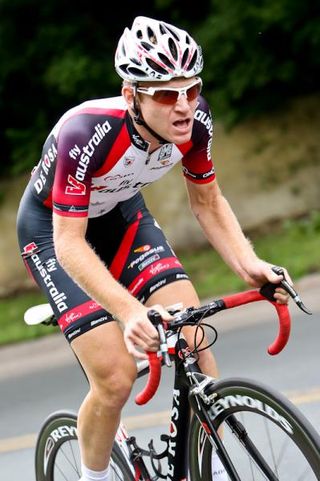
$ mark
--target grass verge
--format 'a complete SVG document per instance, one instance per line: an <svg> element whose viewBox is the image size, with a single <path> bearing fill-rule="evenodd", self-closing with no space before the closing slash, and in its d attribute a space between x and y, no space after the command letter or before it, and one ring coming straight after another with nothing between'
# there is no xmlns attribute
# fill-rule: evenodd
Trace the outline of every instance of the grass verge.
<svg viewBox="0 0 320 481"><path fill-rule="evenodd" d="M287 267L293 279L297 280L303 276L315 272L320 272L320 212L316 211L306 218L286 222L281 225L269 226L250 235L258 255L272 263ZM208 247L200 250L187 252L178 252L179 257L190 276L201 298L214 297L219 295L244 289L246 285L230 270L213 250ZM0 299L0 345L26 340L58 332L58 328L43 326L26 326L23 321L23 315L26 309L38 303L46 302L44 296L37 291L18 294L8 299Z"/></svg>

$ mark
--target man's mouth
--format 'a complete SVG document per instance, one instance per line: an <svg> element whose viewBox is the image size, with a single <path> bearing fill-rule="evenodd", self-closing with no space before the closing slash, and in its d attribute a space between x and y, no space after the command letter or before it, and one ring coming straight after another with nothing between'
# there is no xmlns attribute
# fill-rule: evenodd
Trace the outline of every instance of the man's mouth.
<svg viewBox="0 0 320 481"><path fill-rule="evenodd" d="M176 120L174 123L173 121L173 125L177 128L182 129L186 129L190 126L190 122L191 122L189 118L185 119L179 120Z"/></svg>

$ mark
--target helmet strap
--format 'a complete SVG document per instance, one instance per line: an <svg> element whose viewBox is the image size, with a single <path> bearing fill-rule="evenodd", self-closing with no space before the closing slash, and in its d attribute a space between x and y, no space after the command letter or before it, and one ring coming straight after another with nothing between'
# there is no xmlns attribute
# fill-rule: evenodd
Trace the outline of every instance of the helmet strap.
<svg viewBox="0 0 320 481"><path fill-rule="evenodd" d="M134 116L133 117L135 123L142 126L153 136L162 144L164 144L168 143L168 141L162 137L156 132L147 124L143 118L141 111L136 99L136 96L134 96L134 101L133 108L132 108Z"/></svg>

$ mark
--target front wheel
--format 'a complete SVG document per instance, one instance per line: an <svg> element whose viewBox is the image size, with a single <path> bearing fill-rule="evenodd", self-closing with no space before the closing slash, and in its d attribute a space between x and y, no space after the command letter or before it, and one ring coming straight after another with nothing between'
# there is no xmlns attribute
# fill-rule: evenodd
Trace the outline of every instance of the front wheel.
<svg viewBox="0 0 320 481"><path fill-rule="evenodd" d="M238 477L229 475L228 480L255 481L320 481L320 437L300 411L281 394L261 384L242 379L228 379L215 383L212 392L216 394L215 403L208 408L209 417L215 429L219 429L223 439L224 445ZM191 481L214 481L212 462L212 455L214 448L210 440L210 435L203 428L195 415L191 424L189 451Z"/></svg>
<svg viewBox="0 0 320 481"><path fill-rule="evenodd" d="M76 414L72 412L59 411L49 416L43 425L37 440L35 452L35 459L36 481L78 481L81 476L81 465L79 448L77 436L77 418ZM117 442L115 442L112 450L110 462L110 481L135 481L127 461L124 456Z"/></svg>

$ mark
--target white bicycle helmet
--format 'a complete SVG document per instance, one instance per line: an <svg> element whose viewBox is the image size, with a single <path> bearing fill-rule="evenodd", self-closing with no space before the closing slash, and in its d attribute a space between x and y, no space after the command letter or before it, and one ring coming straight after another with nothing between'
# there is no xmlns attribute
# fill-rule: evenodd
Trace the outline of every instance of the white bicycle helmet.
<svg viewBox="0 0 320 481"><path fill-rule="evenodd" d="M115 68L120 77L126 80L133 81L167 81L177 77L182 77L189 78L198 75L201 71L203 67L203 59L201 47L197 44L187 32L169 24L164 22L141 16L134 20L131 30L125 29L119 41L115 56Z"/></svg>

